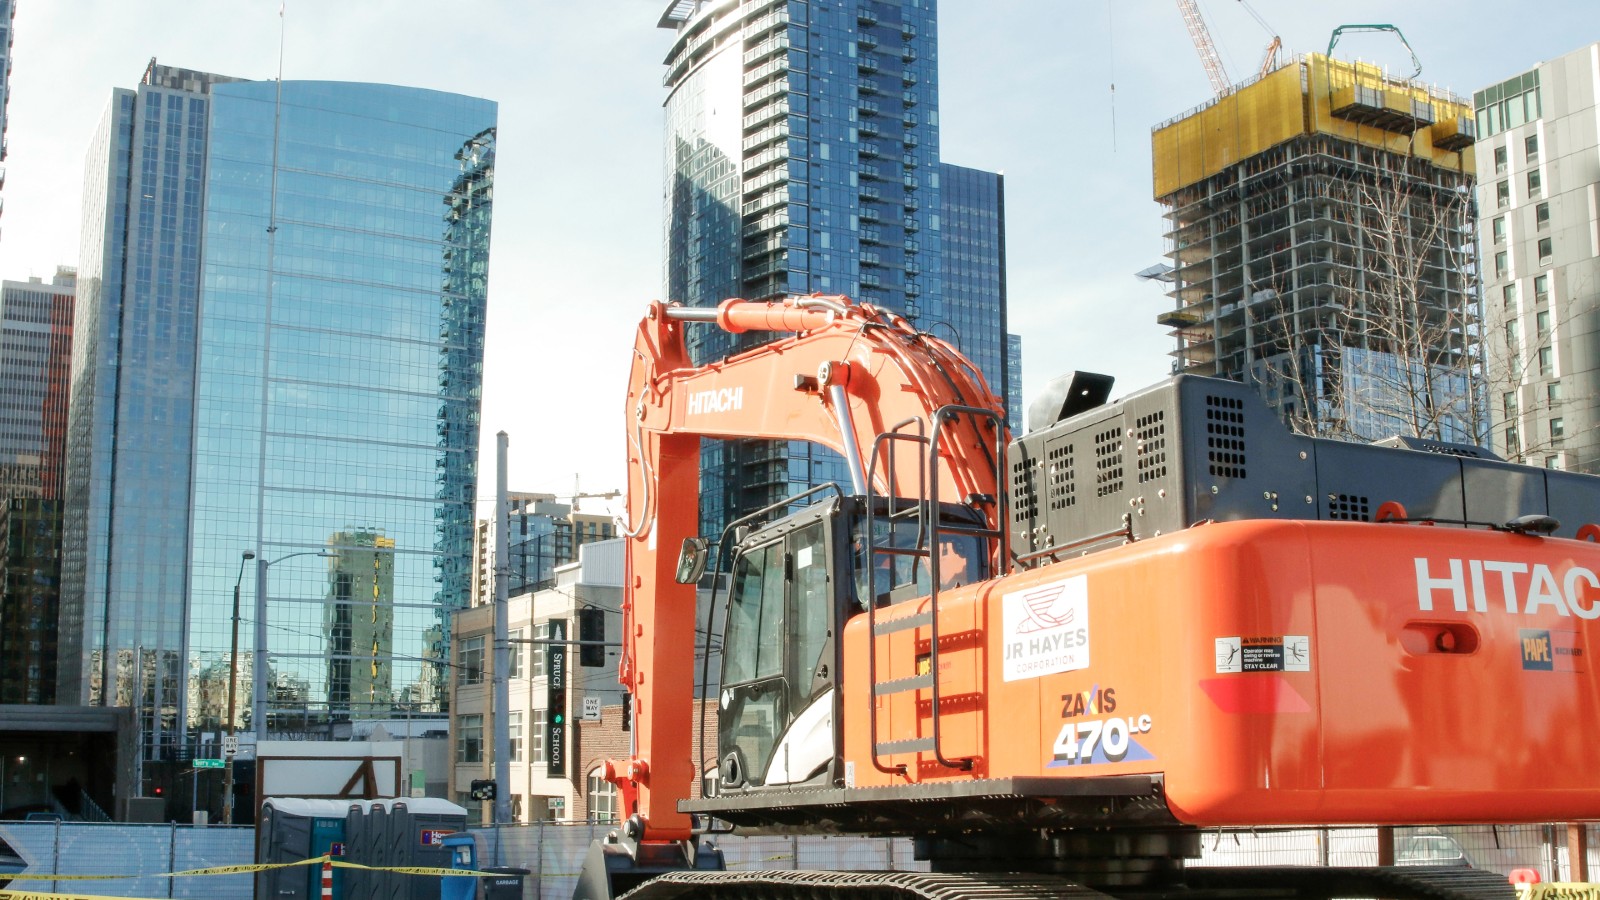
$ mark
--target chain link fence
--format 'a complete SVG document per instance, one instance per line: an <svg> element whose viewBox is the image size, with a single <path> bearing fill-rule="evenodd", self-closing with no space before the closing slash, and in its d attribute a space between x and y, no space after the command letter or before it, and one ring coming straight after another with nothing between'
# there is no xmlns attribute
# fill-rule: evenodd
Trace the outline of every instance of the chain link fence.
<svg viewBox="0 0 1600 900"><path fill-rule="evenodd" d="M198 900L252 900L252 875L246 874L175 878L154 876L159 873L252 863L254 855L254 829L249 827L208 827L57 822L0 822L0 837L27 865L26 871L55 874L127 874L141 877L101 881L60 881L17 878L8 886L10 890L152 898L180 898Z"/></svg>
<svg viewBox="0 0 1600 900"><path fill-rule="evenodd" d="M8 886L13 890L192 900L251 900L253 878L248 874L171 878L157 874L198 868L248 864L254 861L254 829L242 827L33 822L0 822L0 837L34 872L65 874L129 874L137 877L94 883L17 878ZM1570 880L1566 825L1458 826L1395 829L1396 861L1402 864L1467 864L1503 874L1517 868L1534 868L1547 881ZM523 900L568 900L591 843L615 829L615 823L562 821L470 829L478 846L480 866L527 868ZM727 835L714 838L731 870L926 871L927 864L915 861L909 839L825 837L742 837ZM1261 866L1297 865L1376 866L1378 833L1374 827L1282 830L1224 830L1204 833L1200 865ZM1586 825L1589 871L1600 870L1600 825Z"/></svg>

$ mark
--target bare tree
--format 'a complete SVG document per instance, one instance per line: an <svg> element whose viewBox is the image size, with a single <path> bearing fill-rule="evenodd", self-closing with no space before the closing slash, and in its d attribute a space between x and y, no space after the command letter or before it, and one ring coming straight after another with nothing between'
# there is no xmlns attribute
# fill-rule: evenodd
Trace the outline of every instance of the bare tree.
<svg viewBox="0 0 1600 900"><path fill-rule="evenodd" d="M1291 272L1271 272L1248 288L1258 302L1252 326L1263 338L1253 352L1251 375L1296 431L1365 442L1403 433L1441 441L1482 442L1489 432L1482 396L1482 364L1474 205L1470 179L1421 160L1361 147L1354 156L1305 181L1314 217L1302 227Z"/></svg>

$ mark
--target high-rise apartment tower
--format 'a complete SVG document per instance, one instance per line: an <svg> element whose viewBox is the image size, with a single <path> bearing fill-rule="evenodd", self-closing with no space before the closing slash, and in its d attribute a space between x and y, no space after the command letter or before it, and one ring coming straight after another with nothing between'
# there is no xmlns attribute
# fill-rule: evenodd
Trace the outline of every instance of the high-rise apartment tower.
<svg viewBox="0 0 1600 900"><path fill-rule="evenodd" d="M1600 154L1594 132L1600 109L1600 44L1591 44L1474 94L1480 140L1477 156L1480 197L1480 240L1486 260L1484 275L1487 334L1486 386L1493 423L1493 448L1509 459L1600 475L1600 240L1594 231L1594 197L1600 189Z"/></svg>
<svg viewBox="0 0 1600 900"><path fill-rule="evenodd" d="M671 0L658 24L676 32L666 59L665 292L667 299L705 307L731 297L767 299L796 294L843 294L895 310L986 362L983 372L1002 399L1008 394L1003 278L990 278L985 297L972 292L980 279L965 278L952 306L944 285L957 276L947 256L943 181L953 176L973 185L967 170L948 171L940 162L936 4L919 0L843 0L827 4L790 0ZM732 518L774 503L816 483L849 481L839 457L807 442L707 442L701 457L702 530L715 535ZM690 353L697 362L717 358L765 338L696 328L690 332ZM1000 224L999 179L984 189L961 190L964 216L981 200L993 203L991 227ZM1002 251L975 264L992 267L1004 261Z"/></svg>

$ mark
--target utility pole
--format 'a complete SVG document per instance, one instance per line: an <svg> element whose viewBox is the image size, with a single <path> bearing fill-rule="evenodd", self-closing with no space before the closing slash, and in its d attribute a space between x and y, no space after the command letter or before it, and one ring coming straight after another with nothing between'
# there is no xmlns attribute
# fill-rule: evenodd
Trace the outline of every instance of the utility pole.
<svg viewBox="0 0 1600 900"><path fill-rule="evenodd" d="M234 759L237 749L235 726L238 667L240 605L240 590L245 562L256 558L253 551L243 551L238 577L233 592L230 662L226 719L226 738L223 745L224 773L223 808L223 825L233 825L235 803L234 792Z"/></svg>
<svg viewBox="0 0 1600 900"><path fill-rule="evenodd" d="M495 506L495 579L493 665L493 775L495 786L493 820L496 825L509 822L511 817L510 791L509 682L510 645L509 640L509 505L507 468L508 436L504 430L497 433L497 476Z"/></svg>

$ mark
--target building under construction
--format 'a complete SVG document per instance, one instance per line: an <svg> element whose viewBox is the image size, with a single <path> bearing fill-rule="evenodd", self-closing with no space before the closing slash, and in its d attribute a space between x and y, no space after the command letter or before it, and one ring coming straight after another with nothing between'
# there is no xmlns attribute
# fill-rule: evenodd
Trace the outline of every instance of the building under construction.
<svg viewBox="0 0 1600 900"><path fill-rule="evenodd" d="M1448 441L1476 441L1481 417L1473 391L1478 319L1472 107L1451 95L1364 65L1309 54L1279 67L1153 129L1154 195L1166 208L1168 265L1144 273L1168 282L1175 307L1157 318L1175 337L1173 370L1253 382L1289 422L1304 432L1371 440L1403 432Z"/></svg>

